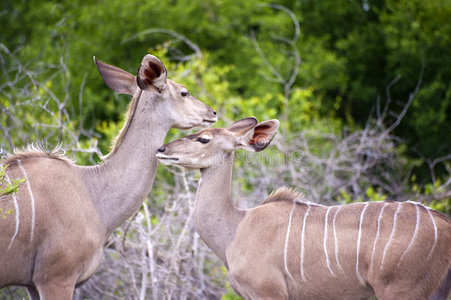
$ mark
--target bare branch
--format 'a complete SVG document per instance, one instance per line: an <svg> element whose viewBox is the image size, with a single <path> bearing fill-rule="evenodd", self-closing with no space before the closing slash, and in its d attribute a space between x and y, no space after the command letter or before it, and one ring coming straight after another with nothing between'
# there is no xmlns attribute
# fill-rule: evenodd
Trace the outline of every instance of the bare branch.
<svg viewBox="0 0 451 300"><path fill-rule="evenodd" d="M265 64L274 76L275 77L274 81L279 82L284 84L285 82L284 78L280 75L280 74L272 65L269 61L266 56L261 49L261 48L257 40L256 41L255 31L252 29L250 33L251 40L257 52Z"/></svg>
<svg viewBox="0 0 451 300"><path fill-rule="evenodd" d="M176 32L169 29L161 28L154 28L150 29L144 30L133 35L123 40L122 43L123 44L142 37L146 35L157 33L163 33L171 35L182 41L186 44L194 51L196 56L199 58L203 57L202 56L202 52L198 46L182 34ZM180 60L182 61L186 61L191 59L193 55L186 55L188 56L181 57Z"/></svg>
<svg viewBox="0 0 451 300"><path fill-rule="evenodd" d="M414 91L409 94L409 96L408 100L405 104L402 111L398 116L394 123L390 126L388 127L384 133L385 134L387 134L391 132L399 125L401 121L404 117L407 112L407 111L418 92L422 84L423 80L424 66L424 62L423 62L417 83L415 88Z"/></svg>

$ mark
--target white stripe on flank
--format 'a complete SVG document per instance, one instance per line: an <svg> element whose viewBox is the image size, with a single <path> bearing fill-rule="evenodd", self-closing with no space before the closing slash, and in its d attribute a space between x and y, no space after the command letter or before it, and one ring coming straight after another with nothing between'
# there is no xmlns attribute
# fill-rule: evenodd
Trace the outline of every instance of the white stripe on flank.
<svg viewBox="0 0 451 300"><path fill-rule="evenodd" d="M404 258L412 246L416 238L418 229L419 227L420 217L419 206L414 202L412 202L408 201L411 203L415 206L416 210L416 223L415 228L411 241L410 241L408 246L401 256L399 261L397 265L398 268L401 262Z"/></svg>
<svg viewBox="0 0 451 300"><path fill-rule="evenodd" d="M303 281L306 281L306 279L303 267L304 259L304 238L305 234L306 220L308 215L311 208L311 207L308 203L308 208L304 216L303 223L302 233L301 238L301 251L300 266L300 270Z"/></svg>
<svg viewBox="0 0 451 300"><path fill-rule="evenodd" d="M291 227L292 219L293 212L296 205L296 201L293 201L293 205L291 209L289 217L289 221L287 229L286 237L285 241L284 254L284 264L285 270L289 276L292 281L293 279L293 278L289 270L288 271L287 260L288 244Z"/></svg>
<svg viewBox="0 0 451 300"><path fill-rule="evenodd" d="M31 201L31 209L32 213L31 222L31 228L30 243L33 239L35 223L35 200L27 174L26 170L25 169L22 165L20 160L18 160L18 164L25 178L29 193Z"/></svg>
<svg viewBox="0 0 451 300"><path fill-rule="evenodd" d="M14 203L15 208L16 222L15 231L12 237L9 245L7 249L9 250L13 243L18 233L20 224L19 213L19 208L17 198L15 193L13 191L12 196ZM8 175L5 170L5 177L8 182L9 185L12 185L12 181L10 179Z"/></svg>
<svg viewBox="0 0 451 300"><path fill-rule="evenodd" d="M394 214L394 217L392 230L387 243L385 246L382 257L380 269L382 270L383 269L383 265L387 251L388 247L392 240L396 230L397 216L399 212L401 207L401 203L398 202L397 208Z"/></svg>
<svg viewBox="0 0 451 300"><path fill-rule="evenodd" d="M359 227L357 243L356 258L356 274L358 279L363 286L365 283L359 272L359 255L360 249L361 233L362 225L364 218L364 214L369 204L367 201L363 209L362 210L360 217Z"/></svg>
<svg viewBox="0 0 451 300"><path fill-rule="evenodd" d="M328 207L326 213L325 219L324 234L323 246L326 259L326 261L327 267L332 275L335 276L335 275L330 266L330 265L327 248L327 243L328 225L328 215L331 208L332 207Z"/></svg>
<svg viewBox="0 0 451 300"><path fill-rule="evenodd" d="M427 260L429 260L435 248L437 241L437 227L434 219L429 208L426 207L426 209L432 221L434 229L434 243L427 257Z"/></svg>
<svg viewBox="0 0 451 300"><path fill-rule="evenodd" d="M336 217L338 213L342 206L338 206L338 208L335 213L333 219L333 230L334 240L335 252L335 256L336 262L342 272L344 272L338 259L338 242L336 234Z"/></svg>
<svg viewBox="0 0 451 300"><path fill-rule="evenodd" d="M380 225L383 213L383 212L385 208L388 204L389 203L385 202L382 208L378 217L377 226L377 231L373 246L372 250L371 261L371 271L373 268L373 261L375 250L376 245L378 238L380 234Z"/></svg>

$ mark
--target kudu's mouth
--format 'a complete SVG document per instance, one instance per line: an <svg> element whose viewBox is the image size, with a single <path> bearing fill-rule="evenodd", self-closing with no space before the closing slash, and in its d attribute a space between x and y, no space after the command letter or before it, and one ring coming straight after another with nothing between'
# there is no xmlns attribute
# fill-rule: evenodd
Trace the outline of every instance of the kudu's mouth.
<svg viewBox="0 0 451 300"><path fill-rule="evenodd" d="M217 118L213 119L203 119L202 121L202 125L210 127L211 126L217 121Z"/></svg>
<svg viewBox="0 0 451 300"><path fill-rule="evenodd" d="M158 153L156 155L157 159L162 160L173 161L177 161L180 159L176 157L171 157L164 154Z"/></svg>

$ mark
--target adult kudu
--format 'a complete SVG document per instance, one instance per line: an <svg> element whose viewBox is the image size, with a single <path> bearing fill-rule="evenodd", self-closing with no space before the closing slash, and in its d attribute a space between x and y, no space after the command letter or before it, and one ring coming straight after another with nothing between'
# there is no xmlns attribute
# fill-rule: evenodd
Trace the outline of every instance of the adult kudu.
<svg viewBox="0 0 451 300"><path fill-rule="evenodd" d="M233 289L246 299L360 299L376 295L379 300L420 299L446 299L451 287L451 223L447 217L418 203L412 202L370 202L331 206L325 206L305 201L302 196L290 189L282 188L275 191L258 207L244 210L235 207L231 198L231 191L234 150L242 148L252 151L260 151L268 146L280 125L277 120L269 120L258 124L255 118L247 118L236 122L224 129L205 129L197 133L164 145L157 150L157 157L162 163L200 169L201 173L195 204L195 216L196 228L200 236L225 264L229 271L228 276Z"/></svg>
<svg viewBox="0 0 451 300"><path fill-rule="evenodd" d="M16 193L0 196L0 209L14 212L0 221L0 287L8 285L19 285L27 287L31 299L72 299L75 286L84 282L92 275L102 260L104 243L114 229L137 211L152 187L157 167L155 151L163 142L166 134L171 127L182 129L209 126L217 120L216 112L211 108L189 94L184 86L168 79L165 67L155 56L146 55L142 61L136 77L116 67L95 60L100 73L107 86L116 92L133 95L124 126L115 140L112 150L101 164L94 166L78 166L54 151L48 153L35 149L15 153L2 163L7 166L3 187L14 179L25 179Z"/></svg>

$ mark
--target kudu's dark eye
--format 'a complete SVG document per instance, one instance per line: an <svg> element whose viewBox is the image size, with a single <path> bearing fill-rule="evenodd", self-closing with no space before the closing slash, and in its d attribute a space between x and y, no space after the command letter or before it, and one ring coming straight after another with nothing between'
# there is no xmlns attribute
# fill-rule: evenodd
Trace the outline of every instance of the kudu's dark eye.
<svg viewBox="0 0 451 300"><path fill-rule="evenodd" d="M181 91L181 96L184 97L189 96L189 92L185 91L183 91L182 93Z"/></svg>
<svg viewBox="0 0 451 300"><path fill-rule="evenodd" d="M196 140L197 141L198 141L204 144L208 143L210 140L211 139L201 137Z"/></svg>

